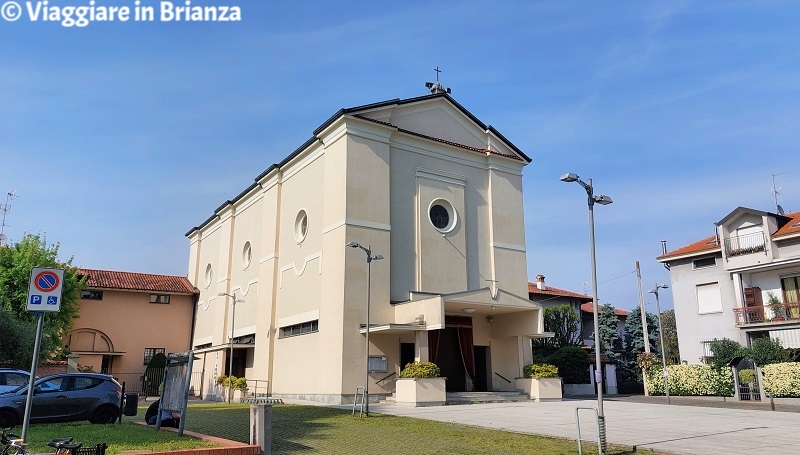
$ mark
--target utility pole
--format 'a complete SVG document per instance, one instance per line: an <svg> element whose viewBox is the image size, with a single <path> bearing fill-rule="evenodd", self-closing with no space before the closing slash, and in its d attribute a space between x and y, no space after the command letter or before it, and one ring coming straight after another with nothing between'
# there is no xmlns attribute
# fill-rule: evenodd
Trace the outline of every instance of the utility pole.
<svg viewBox="0 0 800 455"><path fill-rule="evenodd" d="M639 261L636 261L636 270L638 286L639 303L643 329L643 334L645 353L650 353L649 337L647 324L646 311L643 296L641 276ZM644 388L645 396L649 396L644 369L642 369L642 376L644 384Z"/></svg>

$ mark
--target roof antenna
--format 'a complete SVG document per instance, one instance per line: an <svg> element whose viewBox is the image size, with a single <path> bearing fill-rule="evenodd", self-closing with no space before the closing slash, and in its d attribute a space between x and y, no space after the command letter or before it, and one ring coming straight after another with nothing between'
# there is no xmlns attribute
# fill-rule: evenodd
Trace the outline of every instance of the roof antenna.
<svg viewBox="0 0 800 455"><path fill-rule="evenodd" d="M10 202L13 198L17 197L16 190L12 190L7 193L6 203L0 206L0 210L3 215L2 222L0 222L0 247L4 246L7 242L7 237L4 233L4 228L8 225L5 223L7 214L11 211L11 206Z"/></svg>
<svg viewBox="0 0 800 455"><path fill-rule="evenodd" d="M436 83L430 82L426 82L425 85L430 91L431 94L435 94L444 93L450 94L451 90L449 87L445 88L439 81L439 73L443 71L439 69L437 64L437 66L434 70L436 73Z"/></svg>
<svg viewBox="0 0 800 455"><path fill-rule="evenodd" d="M785 213L783 208L779 205L778 200L778 196L781 195L781 188L776 186L776 181L775 177L778 175L785 174L784 172L779 174L773 173L772 178L773 183L772 188L773 195L775 200L776 210L779 215L784 215Z"/></svg>

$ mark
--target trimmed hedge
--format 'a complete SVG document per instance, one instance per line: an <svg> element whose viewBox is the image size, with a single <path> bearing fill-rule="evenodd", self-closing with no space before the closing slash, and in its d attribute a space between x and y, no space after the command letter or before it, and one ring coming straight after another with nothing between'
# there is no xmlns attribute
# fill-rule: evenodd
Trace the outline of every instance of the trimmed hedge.
<svg viewBox="0 0 800 455"><path fill-rule="evenodd" d="M762 368L764 375L763 381L765 390L769 396L780 397L800 397L800 363L794 362L784 363L767 365Z"/></svg>
<svg viewBox="0 0 800 455"><path fill-rule="evenodd" d="M400 378L432 378L439 377L441 373L439 367L435 364L431 362L415 362L407 364L400 374Z"/></svg>
<svg viewBox="0 0 800 455"><path fill-rule="evenodd" d="M667 367L670 395L681 396L733 396L733 377L730 369L717 370L710 365L668 365ZM646 371L648 392L652 395L665 395L664 382L661 368L651 368Z"/></svg>
<svg viewBox="0 0 800 455"><path fill-rule="evenodd" d="M544 363L539 364L530 364L525 366L523 371L524 377L529 378L535 379L546 378L551 378L558 377L558 369L556 366Z"/></svg>

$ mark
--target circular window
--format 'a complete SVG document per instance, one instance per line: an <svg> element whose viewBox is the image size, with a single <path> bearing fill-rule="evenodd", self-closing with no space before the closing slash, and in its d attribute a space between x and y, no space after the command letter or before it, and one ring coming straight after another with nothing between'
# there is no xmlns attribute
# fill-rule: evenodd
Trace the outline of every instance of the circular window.
<svg viewBox="0 0 800 455"><path fill-rule="evenodd" d="M300 210L296 217L295 224L295 228L294 232L295 238L298 243L302 242L305 238L307 234L308 228L308 221L306 212L304 210Z"/></svg>
<svg viewBox="0 0 800 455"><path fill-rule="evenodd" d="M244 269L248 268L251 263L252 257L252 248L249 241L244 244L242 255L242 265Z"/></svg>
<svg viewBox="0 0 800 455"><path fill-rule="evenodd" d="M212 265L209 263L206 268L205 273L205 286L208 287L212 282L213 278L213 274Z"/></svg>
<svg viewBox="0 0 800 455"><path fill-rule="evenodd" d="M436 229L444 233L450 232L455 226L457 219L456 213L451 204L445 200L440 199L432 202L429 208L429 220Z"/></svg>

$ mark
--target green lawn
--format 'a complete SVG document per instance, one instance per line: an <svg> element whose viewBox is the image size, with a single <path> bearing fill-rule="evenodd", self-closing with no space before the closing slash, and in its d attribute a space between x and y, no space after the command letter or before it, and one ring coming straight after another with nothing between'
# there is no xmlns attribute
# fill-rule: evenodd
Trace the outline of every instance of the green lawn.
<svg viewBox="0 0 800 455"><path fill-rule="evenodd" d="M273 410L273 454L345 454L350 455L384 453L401 454L577 454L577 442L539 436L520 434L425 420L374 414L368 418L352 417L349 411L322 407L287 405L274 405ZM126 450L148 450L159 451L208 446L201 441L187 437L180 438L173 432L159 431L133 423L142 420L147 406L142 406L136 417L124 417L123 425L92 425L87 423L36 425L30 427L28 436L32 452L48 452L46 442L53 438L71 436L88 447L103 442L109 445L107 455L114 455ZM217 403L213 404L190 404L187 411L186 430L243 442L249 442L249 405ZM609 447L609 454L633 453L629 447ZM592 454L597 451L586 441L583 453Z"/></svg>
<svg viewBox="0 0 800 455"><path fill-rule="evenodd" d="M330 454L372 454L376 453L411 454L577 454L577 443L572 441L492 430L425 420L374 414L368 418L351 417L351 411L311 406L275 405L273 409L273 454L311 453ZM204 404L200 405L190 405L186 425L189 430L244 442L249 441L249 406L238 404ZM633 453L629 447L613 447L608 452L613 454ZM584 446L584 453L597 453L588 441Z"/></svg>

